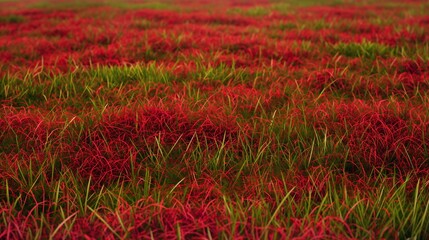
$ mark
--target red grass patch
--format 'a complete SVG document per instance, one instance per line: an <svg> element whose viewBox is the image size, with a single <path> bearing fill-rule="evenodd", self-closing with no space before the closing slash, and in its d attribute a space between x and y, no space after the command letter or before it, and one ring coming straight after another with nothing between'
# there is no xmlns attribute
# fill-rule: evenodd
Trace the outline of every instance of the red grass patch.
<svg viewBox="0 0 429 240"><path fill-rule="evenodd" d="M195 146L198 140L201 147L213 148L223 143L228 147L237 144L238 127L234 125L234 121L228 121L229 118L220 112L203 110L193 113L185 111L177 106L173 111L158 107L146 107L136 110L126 109L116 113L106 114L102 120L84 134L82 141L75 143L76 153L72 158L70 166L86 178L92 177L95 182L110 182L122 177L129 180L132 163L137 169L140 164L145 164L144 159L139 158L146 156L151 152L156 152L159 144L165 147L177 144L185 148L191 143ZM136 162L137 157L141 160Z"/></svg>
<svg viewBox="0 0 429 240"><path fill-rule="evenodd" d="M331 69L324 69L324 70L313 73L305 80L305 84L315 90L318 91L326 90L334 92L341 91L350 91L351 87L344 73L342 74L339 70Z"/></svg>
<svg viewBox="0 0 429 240"><path fill-rule="evenodd" d="M40 114L31 113L27 110L19 110L9 107L3 106L0 113L0 143L3 151L10 152L16 152L22 150L29 152L36 151L40 151L45 147L50 129L50 123L44 121Z"/></svg>
<svg viewBox="0 0 429 240"><path fill-rule="evenodd" d="M384 102L375 103L370 105L360 101L355 101L351 103L328 106L323 104L313 113L316 118L315 125L323 129L327 129L329 133L343 139L350 151L349 156L351 156L350 163L352 163L365 172L370 171L375 168L379 170L383 168L386 170L399 172L405 174L425 168L429 167L426 150L427 146L426 135L427 129L423 129L420 123L413 123L412 119L404 118L408 115L402 115L401 106L392 104L390 106ZM395 109L400 113L395 113L393 109Z"/></svg>
<svg viewBox="0 0 429 240"><path fill-rule="evenodd" d="M347 143L350 149L350 154L361 160L361 163L369 165L363 167L374 167L378 169L385 167L398 169L396 170L407 172L419 167L419 162L424 161L423 150L424 150L420 139L415 136L409 129L407 123L402 119L391 114L382 114L375 112L370 112L361 116L355 124L351 125L351 131Z"/></svg>

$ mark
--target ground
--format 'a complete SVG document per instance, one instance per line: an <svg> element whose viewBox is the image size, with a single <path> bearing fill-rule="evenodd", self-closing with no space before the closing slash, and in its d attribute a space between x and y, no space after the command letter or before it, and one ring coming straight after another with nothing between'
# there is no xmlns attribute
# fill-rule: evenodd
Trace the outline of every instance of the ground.
<svg viewBox="0 0 429 240"><path fill-rule="evenodd" d="M426 1L268 0L225 0L93 1L0 0L0 238L13 239L173 239L429 239L429 5Z"/></svg>

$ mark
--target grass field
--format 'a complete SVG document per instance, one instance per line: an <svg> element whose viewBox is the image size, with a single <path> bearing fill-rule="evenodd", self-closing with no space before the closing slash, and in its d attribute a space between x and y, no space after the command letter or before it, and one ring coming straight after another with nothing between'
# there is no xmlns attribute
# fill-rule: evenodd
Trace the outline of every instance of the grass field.
<svg viewBox="0 0 429 240"><path fill-rule="evenodd" d="M16 1L0 0L0 239L429 239L429 5L426 1L276 0L168 0L150 1L136 0L62 1L36 0Z"/></svg>

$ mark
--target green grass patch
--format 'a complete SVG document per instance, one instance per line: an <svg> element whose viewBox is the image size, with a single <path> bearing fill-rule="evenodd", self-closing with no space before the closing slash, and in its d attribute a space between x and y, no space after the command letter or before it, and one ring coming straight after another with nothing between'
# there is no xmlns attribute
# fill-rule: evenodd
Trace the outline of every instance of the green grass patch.
<svg viewBox="0 0 429 240"><path fill-rule="evenodd" d="M273 9L283 13L287 13L291 10L293 10L300 7L319 6L337 6L345 3L348 0L326 0L322 1L312 0L301 0L303 1L297 0L270 0L271 4L271 9Z"/></svg>
<svg viewBox="0 0 429 240"><path fill-rule="evenodd" d="M270 12L270 10L264 7L256 6L257 7L245 8L247 9L239 8L231 8L227 10L227 13L233 15L238 15L254 17L259 17L268 15Z"/></svg>
<svg viewBox="0 0 429 240"><path fill-rule="evenodd" d="M9 23L21 23L25 21L26 20L24 16L16 15L11 14L13 15L0 16L0 23L6 24Z"/></svg>
<svg viewBox="0 0 429 240"><path fill-rule="evenodd" d="M140 9L165 10L177 10L178 8L173 3L161 2L146 2L142 3L138 2L137 3L133 2L125 1L124 2L115 0L99 1L85 1L81 0L73 1L65 1L59 2L53 1L47 0L49 1L43 1L35 3L30 5L31 8L46 9L51 9L64 10L68 9L81 10L89 8L105 7L106 6L127 10Z"/></svg>
<svg viewBox="0 0 429 240"><path fill-rule="evenodd" d="M362 43L338 43L332 46L332 50L333 54L338 54L343 55L349 57L357 57L374 59L377 57L387 57L395 55L395 50L387 46L379 43L363 41Z"/></svg>

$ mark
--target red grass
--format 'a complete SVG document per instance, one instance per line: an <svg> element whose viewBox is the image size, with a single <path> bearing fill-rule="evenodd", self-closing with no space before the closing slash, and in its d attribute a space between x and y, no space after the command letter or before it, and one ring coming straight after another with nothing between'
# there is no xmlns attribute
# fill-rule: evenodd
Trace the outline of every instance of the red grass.
<svg viewBox="0 0 429 240"><path fill-rule="evenodd" d="M405 175L411 172L417 172L428 167L427 154L426 150L427 146L427 140L425 139L427 134L427 129L421 127L423 123L415 122L413 124L412 116L406 117L400 111L401 105L388 105L384 102L379 102L369 105L360 101L355 101L351 103L335 105L329 106L327 110L323 104L314 114L317 116L316 125L343 139L349 150L350 162L363 172L367 172L374 168L387 170L391 172L397 172ZM335 111L335 118L329 115L329 111Z"/></svg>
<svg viewBox="0 0 429 240"><path fill-rule="evenodd" d="M195 146L197 142L204 143L203 148L214 148L222 143L226 146L237 146L238 141L237 136L238 130L232 121L228 121L228 117L215 111L201 110L195 113L188 112L176 106L174 110L165 109L161 107L146 107L138 109L126 109L107 115L91 129L85 132L81 142L76 142L74 148L78 150L71 160L70 167L77 170L83 177L87 178L91 176L93 181L97 183L104 183L114 181L121 177L125 180L130 180L132 163L137 170L141 164L145 165L146 157L151 157L149 152L156 152L159 146L169 147L178 144L183 147Z"/></svg>
<svg viewBox="0 0 429 240"><path fill-rule="evenodd" d="M3 105L0 114L1 117L0 122L0 140L2 147L7 146L7 148L2 150L6 152L20 149L27 152L40 151L44 148L50 131L51 126L38 114L31 113L30 111L24 109L18 111L14 109Z"/></svg>
<svg viewBox="0 0 429 240"><path fill-rule="evenodd" d="M120 238L145 239L177 238L178 231L183 239L231 238L328 239L351 239L361 227L350 216L354 206L344 206L351 211L344 215L323 205L325 196L337 194L330 186L365 196L377 188L371 184L375 175L404 182L410 176L406 188L409 193L429 173L429 123L427 98L429 67L426 53L428 16L417 16L396 6L351 4L283 9L288 13L279 12L278 5L262 0L226 0L222 1L205 0L201 1L177 1L178 10L141 10L110 7L92 7L70 10L24 10L19 3L0 4L0 102L0 167L3 222L0 226L0 238L23 239L41 226L56 226L67 217L76 221L70 229L60 228L55 238L115 239ZM155 66L159 71L139 77L127 76L112 87L100 76L91 77L96 66L130 66L143 67ZM91 200L97 194L103 195L97 210L80 209L78 191L67 186L69 179L59 179L76 173L77 184L90 184ZM394 232L396 220L383 222L385 229L368 228L368 236L382 235L384 230L397 239L404 236ZM131 188L140 188L143 181L151 187L146 196L135 196ZM292 204L279 207L279 201L290 192ZM41 238L48 238L54 229L41 229ZM418 2L409 0L407 7L418 12ZM96 108L98 101L108 104L102 111ZM153 74L168 76L160 83ZM299 213L299 206L308 208L309 213ZM117 204L105 199L111 193ZM372 204L371 199L363 198L366 207ZM150 181L141 175L143 170L150 175ZM117 194L116 182L125 193ZM17 205L5 201L7 194ZM371 215L370 222L380 220ZM55 188L57 196L49 191ZM225 12L226 7L236 7Z"/></svg>
<svg viewBox="0 0 429 240"><path fill-rule="evenodd" d="M383 167L395 169L406 173L411 170L420 168L418 164L425 160L422 147L419 138L415 137L408 129L406 122L402 119L389 114L382 114L374 112L370 112L361 116L355 124L351 125L351 131L347 143L349 147L351 156L360 160L366 169L372 169L373 166L379 169Z"/></svg>

